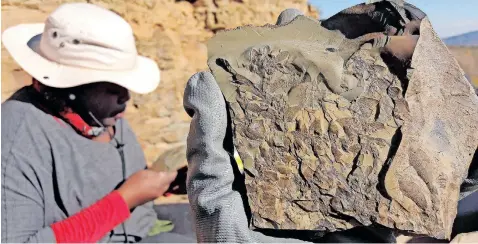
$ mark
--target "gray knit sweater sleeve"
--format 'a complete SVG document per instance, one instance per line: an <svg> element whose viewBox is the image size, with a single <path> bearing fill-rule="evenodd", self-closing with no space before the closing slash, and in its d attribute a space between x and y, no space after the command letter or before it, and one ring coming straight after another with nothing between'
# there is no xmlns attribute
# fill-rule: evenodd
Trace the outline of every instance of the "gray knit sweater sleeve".
<svg viewBox="0 0 478 244"><path fill-rule="evenodd" d="M53 230L49 226L45 227L45 200L42 187L48 187L40 183L45 179L50 178L53 172L51 163L42 163L46 161L44 152L49 152L49 150L43 146L48 144L45 137L40 136L42 132L31 128L28 125L30 121L25 118L31 111L15 101L1 104L1 138L2 142L1 147L1 181L1 198L2 202L1 227L1 243L52 243L56 242Z"/></svg>
<svg viewBox="0 0 478 244"><path fill-rule="evenodd" d="M187 158L189 165L187 184L188 195L193 212L198 242L301 242L297 240L283 239L277 239L249 230L248 223L240 192L233 190L234 173L229 155L222 145L225 139L227 124L227 114L225 102L219 87L211 73L207 72L200 72L191 77L185 90L184 99L184 106L186 111L192 118L187 143Z"/></svg>

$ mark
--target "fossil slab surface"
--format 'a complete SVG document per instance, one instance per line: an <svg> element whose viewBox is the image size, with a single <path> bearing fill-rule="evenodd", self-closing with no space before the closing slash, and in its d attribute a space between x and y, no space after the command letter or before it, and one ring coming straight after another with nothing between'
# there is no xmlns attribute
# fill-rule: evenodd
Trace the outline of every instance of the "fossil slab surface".
<svg viewBox="0 0 478 244"><path fill-rule="evenodd" d="M378 52L361 48L358 42L344 38L341 34L324 29L317 21L300 15L288 25L256 27L246 26L219 33L208 42L208 64L228 103L236 148L244 164L249 202L253 216L253 226L263 228L335 231L373 223L441 238L449 237L456 210L459 189L478 144L478 99L464 77L461 70L429 25L428 19L424 20L424 34L420 40L408 76L400 79L390 71ZM431 66L426 63L441 61Z"/></svg>

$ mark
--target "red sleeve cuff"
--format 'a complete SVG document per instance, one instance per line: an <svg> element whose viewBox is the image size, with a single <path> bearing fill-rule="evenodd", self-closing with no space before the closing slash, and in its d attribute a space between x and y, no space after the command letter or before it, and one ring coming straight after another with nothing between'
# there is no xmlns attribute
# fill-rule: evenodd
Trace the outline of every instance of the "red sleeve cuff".
<svg viewBox="0 0 478 244"><path fill-rule="evenodd" d="M64 220L56 223L51 226L55 235L56 240L58 243L97 242L110 231L130 217L130 211L126 203L122 197L116 190L112 192L91 206Z"/></svg>

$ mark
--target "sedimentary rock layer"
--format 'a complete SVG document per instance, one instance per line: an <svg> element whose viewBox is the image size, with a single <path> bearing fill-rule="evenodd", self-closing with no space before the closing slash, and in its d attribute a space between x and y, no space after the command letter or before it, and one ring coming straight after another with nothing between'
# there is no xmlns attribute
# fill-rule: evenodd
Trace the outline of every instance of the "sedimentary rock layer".
<svg viewBox="0 0 478 244"><path fill-rule="evenodd" d="M208 42L208 63L229 105L235 145L245 165L248 196L255 226L261 228L319 230L336 231L374 223L442 238L449 236L455 214L459 189L478 144L478 99L465 79L460 68L430 27L427 19L422 22L423 32L410 69L401 75L389 68L377 51L363 47L357 40L350 40L338 33L323 29L316 20L300 16L286 26L243 27L219 33Z"/></svg>

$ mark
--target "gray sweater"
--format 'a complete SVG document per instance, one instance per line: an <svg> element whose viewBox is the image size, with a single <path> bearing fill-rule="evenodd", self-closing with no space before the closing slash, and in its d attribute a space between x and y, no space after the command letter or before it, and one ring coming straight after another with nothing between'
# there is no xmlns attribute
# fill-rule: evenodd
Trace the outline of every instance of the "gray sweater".
<svg viewBox="0 0 478 244"><path fill-rule="evenodd" d="M60 124L50 115L32 105L29 91L30 87L24 87L1 105L1 142L2 189L1 242L35 242L50 243L56 241L50 225L67 218L83 209L88 207L114 190L123 181L122 162L115 143L101 143L90 140L79 135L70 127ZM142 150L126 120L118 121L116 138L125 144L124 151L127 177L136 172L145 168L146 164ZM156 216L152 203L135 208L124 225L129 241L136 241L145 236L154 224ZM125 242L123 226L119 225L115 230L106 235L100 242Z"/></svg>

